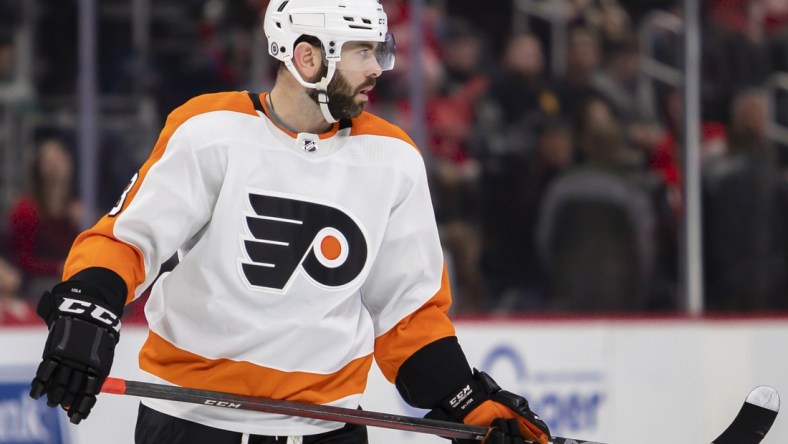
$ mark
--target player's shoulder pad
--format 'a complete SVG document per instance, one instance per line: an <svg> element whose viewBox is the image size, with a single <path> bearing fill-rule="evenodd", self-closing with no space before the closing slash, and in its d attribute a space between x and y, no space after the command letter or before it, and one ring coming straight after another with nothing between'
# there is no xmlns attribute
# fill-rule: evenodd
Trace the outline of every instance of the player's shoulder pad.
<svg viewBox="0 0 788 444"><path fill-rule="evenodd" d="M398 126L380 117L368 112L362 112L360 115L352 120L352 125L351 136L369 135L394 138L399 140L409 145L421 154L420 150L407 133Z"/></svg>

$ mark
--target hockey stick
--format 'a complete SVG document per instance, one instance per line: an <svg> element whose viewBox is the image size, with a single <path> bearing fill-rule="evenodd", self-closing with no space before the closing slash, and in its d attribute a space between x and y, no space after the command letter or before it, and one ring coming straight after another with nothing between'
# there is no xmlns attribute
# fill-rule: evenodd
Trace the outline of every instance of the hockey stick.
<svg viewBox="0 0 788 444"><path fill-rule="evenodd" d="M718 438L714 440L712 444L758 444L768 432L776 418L779 410L779 395L774 388L766 386L759 386L752 390L747 396L743 405L731 424Z"/></svg>
<svg viewBox="0 0 788 444"><path fill-rule="evenodd" d="M290 401L238 395L166 385L126 380L108 377L100 391L106 393L176 401L234 409L247 410L349 423L436 435L448 438L468 439L482 441L489 431L489 428L435 420L368 411ZM560 437L552 437L550 443L555 444L603 444L594 442Z"/></svg>

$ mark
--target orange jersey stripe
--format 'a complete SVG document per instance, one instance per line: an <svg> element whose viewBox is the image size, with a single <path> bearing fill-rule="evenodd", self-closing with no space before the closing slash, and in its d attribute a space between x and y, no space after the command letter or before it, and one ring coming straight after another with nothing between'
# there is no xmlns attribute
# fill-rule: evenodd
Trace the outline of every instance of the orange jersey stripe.
<svg viewBox="0 0 788 444"><path fill-rule="evenodd" d="M367 112L363 112L362 114L352 120L351 136L368 135L375 135L395 138L403 141L411 145L420 153L421 152L413 140L409 137L405 131L398 127L377 116Z"/></svg>
<svg viewBox="0 0 788 444"><path fill-rule="evenodd" d="M394 383L400 366L413 354L426 345L439 339L455 335L455 330L447 314L451 301L448 276L444 265L442 277L441 288L433 297L417 310L403 319L387 332L375 339L375 359L382 373L390 382Z"/></svg>
<svg viewBox="0 0 788 444"><path fill-rule="evenodd" d="M180 349L151 331L140 352L139 359L141 369L179 386L253 396L300 401L316 404L324 404L353 395L361 394L365 390L367 378L372 362L372 355L355 359L336 372L329 374L319 374L303 372L286 372L260 366L247 362L224 359L209 359Z"/></svg>
<svg viewBox="0 0 788 444"><path fill-rule="evenodd" d="M144 268L143 255L138 249L115 238L114 229L116 217L105 215L97 224L79 235L74 243L64 266L63 280L66 280L81 270L91 267L102 267L112 270L122 277L127 285L126 304L133 300L136 287L145 280L146 271ZM201 95L191 100L171 113L149 158L140 169L138 178L126 195L124 207L131 203L150 169L162 157L173 134L187 120L197 115L218 110L232 111L257 115L247 94L238 92Z"/></svg>

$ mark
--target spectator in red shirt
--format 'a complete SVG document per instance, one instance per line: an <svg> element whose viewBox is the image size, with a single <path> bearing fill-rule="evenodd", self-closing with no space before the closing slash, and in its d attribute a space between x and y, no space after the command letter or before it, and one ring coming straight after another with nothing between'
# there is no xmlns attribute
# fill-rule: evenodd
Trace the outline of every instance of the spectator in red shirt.
<svg viewBox="0 0 788 444"><path fill-rule="evenodd" d="M680 143L679 138L682 115L682 102L681 91L677 89L667 91L662 101L663 110L665 114L667 130L662 140L657 143L649 157L649 166L651 170L661 175L667 186L671 204L676 212L680 213L683 203L681 195L682 182L680 161L683 148ZM727 152L727 128L721 123L703 119L701 123L700 133L700 149L701 163L705 165L719 158Z"/></svg>
<svg viewBox="0 0 788 444"><path fill-rule="evenodd" d="M732 31L743 35L754 32L765 32L771 34L776 34L786 29L788 25L788 4L781 1L747 0L713 0L710 5L710 14L713 19Z"/></svg>
<svg viewBox="0 0 788 444"><path fill-rule="evenodd" d="M18 268L24 273L23 295L36 300L44 291L59 281L63 263L73 241L79 232L78 227L80 208L73 191L73 160L63 140L55 137L47 137L38 143L30 174L30 193L19 198L11 208L8 227L10 257Z"/></svg>
<svg viewBox="0 0 788 444"><path fill-rule="evenodd" d="M20 271L4 258L0 255L0 325L4 326L26 324L35 322L39 319L35 314L33 306L19 296L19 292L22 281L22 275Z"/></svg>

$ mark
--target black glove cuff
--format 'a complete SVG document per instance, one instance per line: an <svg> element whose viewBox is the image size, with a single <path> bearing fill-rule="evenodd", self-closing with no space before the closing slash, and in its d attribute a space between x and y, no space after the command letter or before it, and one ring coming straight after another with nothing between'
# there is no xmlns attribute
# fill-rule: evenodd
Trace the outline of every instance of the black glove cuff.
<svg viewBox="0 0 788 444"><path fill-rule="evenodd" d="M122 311L118 313L111 309L100 288L89 283L80 281L65 281L55 286L51 292L45 292L42 296L37 307L37 312L46 322L51 330L56 320L64 316L79 319L93 324L103 328L110 332L117 343L121 326L120 317Z"/></svg>
<svg viewBox="0 0 788 444"><path fill-rule="evenodd" d="M422 408L432 408L440 403L449 392L459 386L472 375L471 369L455 335L439 339L426 345L413 354L401 365L395 381L395 385L403 399L411 406Z"/></svg>

